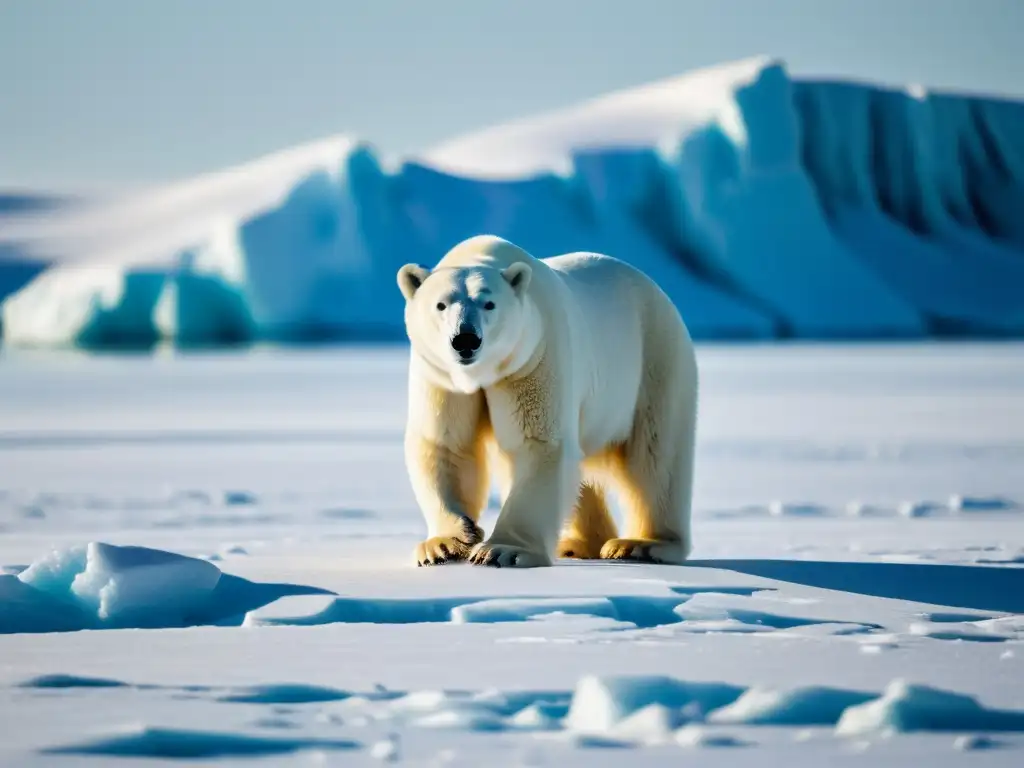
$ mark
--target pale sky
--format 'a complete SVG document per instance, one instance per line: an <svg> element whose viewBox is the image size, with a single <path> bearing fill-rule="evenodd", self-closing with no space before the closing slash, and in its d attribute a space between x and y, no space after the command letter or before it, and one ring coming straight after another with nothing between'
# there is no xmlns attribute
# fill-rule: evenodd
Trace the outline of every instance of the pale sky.
<svg viewBox="0 0 1024 768"><path fill-rule="evenodd" d="M795 74L823 74L1024 96L1023 0L489 0L4 0L0 0L0 188L105 188L175 179L249 160L261 154L336 133L354 133L389 151L412 152L455 134L706 65L762 54L782 57Z"/></svg>

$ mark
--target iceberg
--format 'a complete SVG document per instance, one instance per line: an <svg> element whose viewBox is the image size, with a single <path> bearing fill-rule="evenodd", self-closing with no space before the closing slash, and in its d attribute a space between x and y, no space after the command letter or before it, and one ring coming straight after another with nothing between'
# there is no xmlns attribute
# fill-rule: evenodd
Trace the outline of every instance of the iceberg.
<svg viewBox="0 0 1024 768"><path fill-rule="evenodd" d="M792 84L779 65L761 68L752 80L736 88L733 99L711 123L684 136L669 157L679 177L674 189L677 231L681 244L690 244L708 270L742 294L776 310L788 335L801 338L862 337L916 337L925 333L921 316L842 242L828 225L814 186L804 168L800 150L799 125L793 105Z"/></svg>
<svg viewBox="0 0 1024 768"><path fill-rule="evenodd" d="M140 347L168 341L181 346L322 340L403 340L403 301L393 281L399 265L411 261L429 265L462 238L486 232L515 241L539 257L578 250L603 252L634 264L654 278L680 310L695 339L853 339L1020 336L1024 328L1024 142L1024 101L791 75L781 61L760 57L699 70L452 139L415 156L391 157L355 137L335 136L182 182L68 207L12 205L0 218L0 311L3 344L14 346Z"/></svg>

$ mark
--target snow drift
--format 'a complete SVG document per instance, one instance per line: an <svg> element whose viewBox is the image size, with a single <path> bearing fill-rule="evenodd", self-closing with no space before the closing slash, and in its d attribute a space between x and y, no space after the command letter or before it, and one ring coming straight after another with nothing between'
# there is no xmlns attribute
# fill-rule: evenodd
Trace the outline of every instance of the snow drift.
<svg viewBox="0 0 1024 768"><path fill-rule="evenodd" d="M417 157L390 163L364 143L338 136L211 175L93 206L0 219L0 290L4 343L18 345L147 346L165 338L184 345L263 340L402 338L402 308L393 273L406 260L430 264L461 238L484 232L505 236L542 257L574 249L614 254L651 274L676 303L697 339L834 338L912 338L932 335L1019 336L1024 327L1024 102L791 77L779 61L752 59L688 74L452 140ZM39 274L6 254L14 247L46 268Z"/></svg>

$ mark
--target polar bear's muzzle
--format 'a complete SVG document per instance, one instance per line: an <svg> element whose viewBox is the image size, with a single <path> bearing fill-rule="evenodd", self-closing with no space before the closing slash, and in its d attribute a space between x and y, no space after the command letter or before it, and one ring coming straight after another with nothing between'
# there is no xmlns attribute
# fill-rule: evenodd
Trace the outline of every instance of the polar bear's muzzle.
<svg viewBox="0 0 1024 768"><path fill-rule="evenodd" d="M473 360L483 341L475 328L467 324L460 325L458 333L451 339L451 345L453 349L459 356L459 362L464 365L470 364Z"/></svg>

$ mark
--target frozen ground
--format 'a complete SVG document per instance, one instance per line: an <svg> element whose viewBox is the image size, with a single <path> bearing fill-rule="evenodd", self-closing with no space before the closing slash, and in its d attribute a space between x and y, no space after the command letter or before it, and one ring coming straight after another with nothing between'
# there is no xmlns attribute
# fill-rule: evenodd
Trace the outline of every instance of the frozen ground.
<svg viewBox="0 0 1024 768"><path fill-rule="evenodd" d="M704 347L694 562L687 567L567 563L531 571L409 567L412 547L423 530L400 462L406 353L400 348L112 358L6 352L0 384L0 690L0 765L144 765L195 757L203 764L231 765L261 754L262 764L487 766L660 765L699 759L702 765L1020 765L1024 743L1024 353L1022 346L897 346Z"/></svg>

